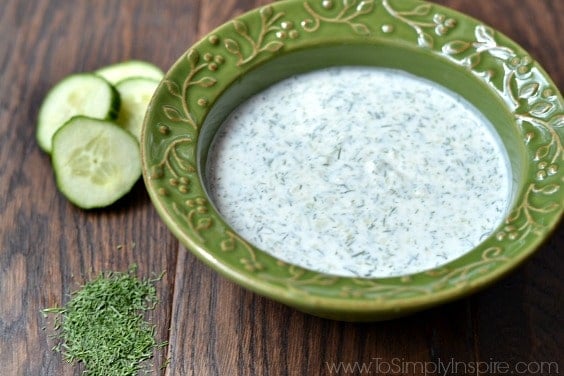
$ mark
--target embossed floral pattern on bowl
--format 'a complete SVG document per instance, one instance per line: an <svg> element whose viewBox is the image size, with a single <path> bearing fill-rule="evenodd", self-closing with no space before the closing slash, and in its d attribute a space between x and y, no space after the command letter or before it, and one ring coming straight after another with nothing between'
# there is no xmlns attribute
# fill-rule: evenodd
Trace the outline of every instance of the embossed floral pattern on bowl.
<svg viewBox="0 0 564 376"><path fill-rule="evenodd" d="M169 71L157 90L145 120L142 144L145 183L157 210L172 231L187 248L212 268L239 284L262 295L319 316L347 320L377 320L400 316L466 295L498 279L532 254L556 226L564 210L564 102L553 82L528 53L508 38L476 20L444 7L415 0L288 0L274 3L249 12L221 26L186 51ZM496 127L510 156L515 186L510 214L496 231L468 254L439 268L411 275L389 278L359 278L339 277L307 270L278 260L247 242L224 222L207 195L203 173L208 148L218 127L232 109L251 95L280 80L291 75L329 66L347 64L371 65L398 68L431 79L459 93L475 105Z"/></svg>

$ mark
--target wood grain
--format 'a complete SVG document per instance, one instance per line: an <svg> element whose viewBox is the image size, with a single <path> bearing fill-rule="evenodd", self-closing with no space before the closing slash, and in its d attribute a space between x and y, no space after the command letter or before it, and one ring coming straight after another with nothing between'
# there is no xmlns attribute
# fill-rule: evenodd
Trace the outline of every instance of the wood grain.
<svg viewBox="0 0 564 376"><path fill-rule="evenodd" d="M134 0L3 0L0 5L0 306L0 375L78 375L82 369L68 365L52 350L49 324L40 313L40 309L65 303L69 293L102 270L124 270L136 263L142 276L167 272L157 287L161 301L153 315L159 340L169 340L169 346L154 354L154 374L179 375L331 375L329 364L341 362L363 362L376 375L376 366L399 360L415 363L402 374L419 375L415 362L457 361L556 362L563 369L563 286L560 272L563 268L564 228L561 224L550 239L520 268L490 288L471 297L406 318L382 323L356 324L330 321L309 316L251 293L218 276L179 245L154 211L141 181L130 195L109 209L82 212L68 203L56 190L48 157L37 148L34 137L38 108L48 89L61 78L73 72L92 70L125 59L149 60L166 70L190 44L230 18L269 1L263 0ZM437 0L435 2L463 11L500 30L528 50L550 74L560 89L564 83L564 45L561 25L564 18L564 0Z"/></svg>

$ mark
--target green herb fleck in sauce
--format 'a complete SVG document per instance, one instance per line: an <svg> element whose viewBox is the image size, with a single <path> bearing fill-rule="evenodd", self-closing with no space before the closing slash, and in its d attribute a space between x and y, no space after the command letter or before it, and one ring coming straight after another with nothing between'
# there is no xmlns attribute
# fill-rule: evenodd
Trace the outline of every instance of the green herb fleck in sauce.
<svg viewBox="0 0 564 376"><path fill-rule="evenodd" d="M506 151L494 127L473 105L457 94L428 80L398 70L368 67L333 67L288 78L257 94L239 106L225 121L214 140L208 156L206 176L210 195L222 216L245 239L283 261L320 272L343 276L369 278L399 276L436 268L465 254L491 235L504 220L513 193L512 178Z"/></svg>

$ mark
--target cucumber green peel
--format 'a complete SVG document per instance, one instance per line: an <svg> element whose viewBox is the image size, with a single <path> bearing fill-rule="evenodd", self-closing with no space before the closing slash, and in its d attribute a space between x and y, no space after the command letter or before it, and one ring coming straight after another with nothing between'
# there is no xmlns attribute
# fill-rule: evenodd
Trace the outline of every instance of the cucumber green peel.
<svg viewBox="0 0 564 376"><path fill-rule="evenodd" d="M51 155L58 188L74 204L85 209L103 207L112 204L128 192L141 175L141 167L139 142L144 115L153 92L164 75L161 69L147 62L136 60L132 60L106 66L93 73L79 73L68 76L55 85L47 94L39 110L36 138L41 149Z"/></svg>
<svg viewBox="0 0 564 376"><path fill-rule="evenodd" d="M47 94L39 110L36 138L39 145L46 153L52 153L52 139L57 130L70 118L77 115L82 115L95 118L111 120L117 117L120 105L120 98L115 88L103 78L91 73L79 73L67 77L54 86Z"/></svg>
<svg viewBox="0 0 564 376"><path fill-rule="evenodd" d="M164 73L161 69L150 63L138 60L131 60L127 61L106 66L96 71L95 73L101 76L114 85L123 80L133 77L143 77L159 81L164 77Z"/></svg>
<svg viewBox="0 0 564 376"><path fill-rule="evenodd" d="M134 77L120 81L115 86L121 98L121 108L116 122L131 133L140 141L143 122L146 110L153 95L160 81L144 77Z"/></svg>
<svg viewBox="0 0 564 376"><path fill-rule="evenodd" d="M80 116L76 116L63 125L56 133L53 138L53 145L52 162L58 188L69 200L81 208L88 209L108 206L129 192L141 175L141 165L139 145L136 139L128 132L116 124L112 122Z"/></svg>

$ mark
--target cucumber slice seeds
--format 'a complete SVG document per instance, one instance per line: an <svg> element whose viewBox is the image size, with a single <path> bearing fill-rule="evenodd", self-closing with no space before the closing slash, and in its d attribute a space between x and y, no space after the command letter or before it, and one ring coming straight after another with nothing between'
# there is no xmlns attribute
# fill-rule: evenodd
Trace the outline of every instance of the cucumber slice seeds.
<svg viewBox="0 0 564 376"><path fill-rule="evenodd" d="M86 209L108 206L129 192L141 175L141 162L139 142L143 120L149 102L164 73L157 67L147 62L132 60L103 67L94 73L79 73L68 76L55 85L47 94L39 110L36 138L41 149L50 154L57 185L61 193L77 206ZM122 95L125 106L120 109ZM121 96L116 88L120 88Z"/></svg>
<svg viewBox="0 0 564 376"><path fill-rule="evenodd" d="M122 62L110 65L99 69L95 73L101 76L114 85L125 79L133 77L142 77L149 78L160 81L165 76L162 70L153 64L143 61L133 60Z"/></svg>
<svg viewBox="0 0 564 376"><path fill-rule="evenodd" d="M58 188L71 202L80 207L86 209L102 207L110 205L129 192L141 175L141 166L139 145L134 136L113 122L81 116L76 116L63 125L55 134L53 138L53 145L52 162Z"/></svg>
<svg viewBox="0 0 564 376"><path fill-rule="evenodd" d="M42 104L38 116L38 123L36 134L38 144L47 154L52 152L52 137L61 126L73 116L80 115L103 119L112 119L116 117L119 111L120 99L118 94L114 87L101 77L91 73L80 73L69 76L58 83L49 91Z"/></svg>
<svg viewBox="0 0 564 376"><path fill-rule="evenodd" d="M131 133L140 141L143 122L146 111L153 94L160 82L151 78L139 77L134 77L117 82L116 87L121 99L121 105L119 114L116 122Z"/></svg>

